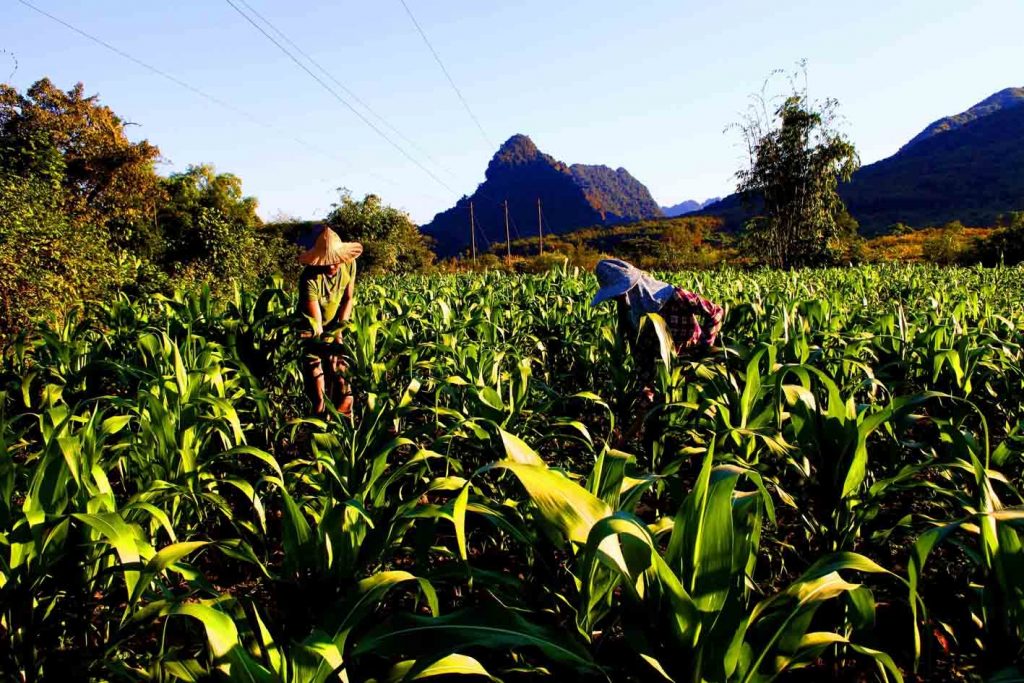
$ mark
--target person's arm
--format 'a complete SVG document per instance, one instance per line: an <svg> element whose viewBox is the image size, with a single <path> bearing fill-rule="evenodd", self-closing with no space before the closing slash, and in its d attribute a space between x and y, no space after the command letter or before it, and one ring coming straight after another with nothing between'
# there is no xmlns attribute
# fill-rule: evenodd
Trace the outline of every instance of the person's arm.
<svg viewBox="0 0 1024 683"><path fill-rule="evenodd" d="M304 302L303 307L303 312L308 318L312 320L313 326L313 336L320 336L323 332L323 325L321 308L317 299L306 298Z"/></svg>
<svg viewBox="0 0 1024 683"><path fill-rule="evenodd" d="M353 275L348 284L345 291L341 308L339 315L339 320L342 322L348 321L351 317L354 306L354 294L355 286L354 269L353 271Z"/></svg>
<svg viewBox="0 0 1024 683"><path fill-rule="evenodd" d="M618 334L625 345L624 349L627 353L631 353L635 344L636 330L632 323L629 310L629 306L623 301L617 298L616 302L617 316L617 330Z"/></svg>
<svg viewBox="0 0 1024 683"><path fill-rule="evenodd" d="M312 330L308 328L302 332L302 337L319 336L323 331L323 322L321 309L312 278L304 271L299 281L300 313L309 319Z"/></svg>
<svg viewBox="0 0 1024 683"><path fill-rule="evenodd" d="M702 340L706 346L714 346L722 326L724 315L724 310L719 305L702 298L701 305L705 320L705 324L702 327Z"/></svg>
<svg viewBox="0 0 1024 683"><path fill-rule="evenodd" d="M626 354L632 356L638 380L642 388L641 395L648 401L652 400L653 394L651 387L657 374L657 363L660 356L657 337L650 322L644 325L642 330L638 330L633 324L629 307L624 301L617 300L618 325L619 335L624 344L623 349Z"/></svg>
<svg viewBox="0 0 1024 683"><path fill-rule="evenodd" d="M644 424L647 411L654 402L654 392L653 387L656 375L656 347L652 347L651 343L654 332L650 324L644 325L641 332L632 323L629 307L624 301L618 300L617 307L619 336L622 340L624 352L633 357L635 375L639 390L635 404L631 401L625 415L620 424L618 437L613 441L615 448L622 448L641 431Z"/></svg>

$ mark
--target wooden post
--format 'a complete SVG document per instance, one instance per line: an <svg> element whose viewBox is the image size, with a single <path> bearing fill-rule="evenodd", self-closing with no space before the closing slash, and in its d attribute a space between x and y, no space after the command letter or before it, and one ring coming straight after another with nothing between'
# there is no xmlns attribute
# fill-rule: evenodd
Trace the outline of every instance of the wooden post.
<svg viewBox="0 0 1024 683"><path fill-rule="evenodd" d="M507 198L504 202L505 233L506 233L507 262L511 264L510 236L509 229L509 219L508 202Z"/></svg>
<svg viewBox="0 0 1024 683"><path fill-rule="evenodd" d="M474 206L471 200L469 204L470 218L471 242L471 248L472 260L475 265L476 262L476 252L475 229L475 225Z"/></svg>
<svg viewBox="0 0 1024 683"><path fill-rule="evenodd" d="M543 230L542 215L541 200L538 196L537 201L538 229L539 235L539 254L542 255L543 253Z"/></svg>

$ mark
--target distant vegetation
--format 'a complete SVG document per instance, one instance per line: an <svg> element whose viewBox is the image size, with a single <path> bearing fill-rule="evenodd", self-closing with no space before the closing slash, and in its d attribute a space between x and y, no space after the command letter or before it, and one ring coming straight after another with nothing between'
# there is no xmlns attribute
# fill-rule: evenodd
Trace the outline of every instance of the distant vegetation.
<svg viewBox="0 0 1024 683"><path fill-rule="evenodd" d="M940 225L957 220L969 225L993 225L1001 214L1024 210L1024 88L1010 88L989 97L963 113L935 121L891 157L863 167L852 176L851 182L839 185L838 192L864 235L885 234L892 225L899 223L917 228ZM752 214L751 206L744 206L739 195L734 194L700 212L722 218L729 230L739 231Z"/></svg>
<svg viewBox="0 0 1024 683"><path fill-rule="evenodd" d="M908 228L900 229L890 234L873 237L862 242L861 254L864 260L873 262L890 261L929 263L944 265L977 263L981 261L988 241L995 233L991 228L969 228L956 221L943 226L912 230Z"/></svg>
<svg viewBox="0 0 1024 683"><path fill-rule="evenodd" d="M611 255L628 260L642 268L654 270L704 269L738 259L735 237L721 229L721 220L711 217L681 217L669 219L653 219L615 226L595 226L559 235L549 235L544 238L545 256L539 256L539 239L535 237L513 240L511 249L517 269L529 272L539 271L568 260L573 265L590 269L601 259ZM490 254L497 258L505 253L505 247L502 243L493 245Z"/></svg>
<svg viewBox="0 0 1024 683"><path fill-rule="evenodd" d="M80 302L105 298L114 292L153 293L210 286L214 291L229 292L237 285L251 286L273 274L295 277L297 249L286 226L266 226L257 214L257 199L243 195L241 179L204 163L187 167L186 171L162 178L157 172L161 151L147 140L132 142L126 134L124 121L94 96L87 96L81 84L65 92L44 78L23 93L0 83L0 340L24 327L33 318L61 319ZM428 267L433 257L410 218L371 195L359 203L345 194L327 219L347 238L367 242L366 266L381 272L403 272Z"/></svg>
<svg viewBox="0 0 1024 683"><path fill-rule="evenodd" d="M323 222L366 247L360 266L363 274L494 268L538 273L566 262L589 270L602 257L614 255L654 270L701 269L759 264L856 263L884 260L993 265L1018 263L1024 258L1024 213L1012 212L1024 196L1024 108L1013 94L989 99L948 125L937 122L932 132L891 159L861 170L840 193L858 216L884 216L897 204L906 220L887 225L884 236L867 240L858 235L857 224L827 192L846 155L823 156L814 176L787 179L785 169L814 167L794 162L815 158L814 131L821 113L799 96L785 100L750 140L755 154L740 180L754 200L745 212L735 195L698 214L665 219L645 187L623 169L565 164L539 151L527 136L515 135L498 150L475 197L479 259L468 260L469 196L434 221L440 245L420 233L408 215L371 194L359 199L344 190L329 214L316 221L285 220L265 225L257 213L257 199L244 194L241 178L198 163L165 178L157 172L161 151L148 140L133 142L125 133L125 122L80 85L65 92L44 78L23 93L0 84L0 341L41 317L58 322L82 302L103 299L118 291L136 295L209 287L215 292L231 292L236 285L251 286L271 275L295 278L297 246ZM803 204L790 218L779 218L797 187L818 187L827 199ZM792 260L801 248L783 245L786 224L809 230L800 243L827 250ZM736 233L736 221L776 211L775 227L766 232ZM927 219L942 206L973 206L966 197L975 197L979 209L936 222ZM509 260L503 238L503 200L508 196L513 238ZM778 189L771 207L757 200L769 186ZM537 236L539 195L544 233L544 254ZM433 248L448 259L435 264ZM919 186L923 177L936 194Z"/></svg>
<svg viewBox="0 0 1024 683"><path fill-rule="evenodd" d="M487 253L480 255L475 265L467 259L441 261L439 267L446 270L497 269L519 272L539 272L567 264L591 270L598 260L611 256L626 259L648 270L670 271L688 269L747 268L757 266L757 259L749 252L741 237L724 228L722 220L712 216L684 216L679 218L650 220L610 227L596 226L544 239L544 255L539 254L539 241L536 237L511 241L512 261L505 259L505 243L495 243ZM1024 211L1001 216L994 227L968 227L956 221L944 225L917 229L896 225L890 233L869 237L850 236L838 243L838 263L852 265L883 262L926 263L942 265L1016 265L1024 259L1024 227Z"/></svg>

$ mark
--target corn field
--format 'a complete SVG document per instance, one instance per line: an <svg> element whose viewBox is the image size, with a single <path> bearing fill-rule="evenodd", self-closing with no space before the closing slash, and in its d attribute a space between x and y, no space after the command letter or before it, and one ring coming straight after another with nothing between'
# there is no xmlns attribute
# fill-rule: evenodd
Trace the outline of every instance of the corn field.
<svg viewBox="0 0 1024 683"><path fill-rule="evenodd" d="M299 342L291 328L295 300L280 284L217 301L208 292L92 305L59 327L41 326L8 346L0 370L0 671L4 680L391 682L427 679L727 682L804 681L1024 681L1024 432L1023 271L890 266L791 273L728 271L666 275L726 307L721 345L700 360L663 356L654 406L639 411L633 369L610 307L589 307L597 283L587 274L423 276L362 281L344 341L357 402L354 418L310 419L299 370Z"/></svg>

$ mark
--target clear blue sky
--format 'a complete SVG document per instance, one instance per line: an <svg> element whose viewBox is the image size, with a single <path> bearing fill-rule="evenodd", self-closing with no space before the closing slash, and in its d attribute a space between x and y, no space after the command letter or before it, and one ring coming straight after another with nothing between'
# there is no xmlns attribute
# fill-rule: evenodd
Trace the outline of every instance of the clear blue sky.
<svg viewBox="0 0 1024 683"><path fill-rule="evenodd" d="M742 156L736 132L724 132L771 70L807 58L812 96L839 98L847 132L867 163L886 157L935 118L960 111L1001 88L1024 85L1024 3L1019 0L812 1L590 0L406 0L487 132L489 144L469 118L398 0L359 2L252 0L248 2L417 146L391 135L443 179L446 189L375 134L222 1L32 0L37 6L271 125L270 129L218 107L71 32L14 0L0 0L0 48L18 59L12 82L21 89L45 75L66 89L79 81L134 125L131 134L158 144L165 158L164 174L204 161L242 177L246 193L259 197L262 216L322 217L342 185L357 193L376 192L421 223L475 189L497 145L515 132L528 133L542 150L564 161L627 167L662 204L729 193ZM0 79L6 79L14 65L7 54L0 54Z"/></svg>

